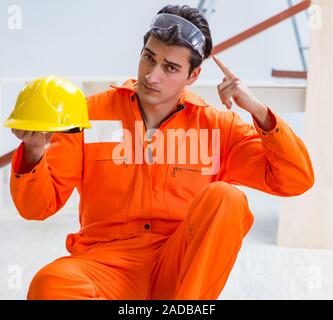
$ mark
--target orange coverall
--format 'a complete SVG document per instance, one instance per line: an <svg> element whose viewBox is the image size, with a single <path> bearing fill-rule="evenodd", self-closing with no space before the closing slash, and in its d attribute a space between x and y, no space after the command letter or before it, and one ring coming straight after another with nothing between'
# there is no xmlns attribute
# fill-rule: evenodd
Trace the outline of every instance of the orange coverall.
<svg viewBox="0 0 333 320"><path fill-rule="evenodd" d="M163 132L169 128L221 128L219 171L213 175L201 175L202 164L143 164L128 163L125 159L114 159L111 152L119 142L108 141L97 134L93 139L88 137L88 131L73 134L55 133L41 160L30 173L18 174L24 147L23 142L14 154L12 162L11 187L12 198L21 216L29 220L44 220L62 208L76 187L80 195L80 229L77 233L69 234L66 241L66 247L70 255L58 259L42 268L34 277L29 288L27 299L217 299L225 284L241 247L242 240L252 226L253 218L245 194L233 185L242 185L275 195L284 197L300 195L312 187L314 180L313 168L305 145L279 116L268 109L276 125L272 131L264 132L253 117L253 125L245 123L235 112L222 111L207 105L202 99L185 89L179 102L186 107L167 120L158 128ZM121 87L114 86L107 91L88 98L89 117L95 127L107 120L122 121L122 126L134 134L134 121L143 121L136 94L135 80L129 80ZM149 143L144 140L143 147Z"/></svg>

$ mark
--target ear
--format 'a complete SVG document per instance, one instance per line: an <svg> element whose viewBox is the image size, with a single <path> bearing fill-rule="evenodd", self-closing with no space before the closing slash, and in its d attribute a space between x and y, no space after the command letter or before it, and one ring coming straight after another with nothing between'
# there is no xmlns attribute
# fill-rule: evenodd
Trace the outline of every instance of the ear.
<svg viewBox="0 0 333 320"><path fill-rule="evenodd" d="M201 72L201 67L196 67L198 68L195 68L192 72L190 76L186 82L186 85L189 86L193 84L198 78Z"/></svg>

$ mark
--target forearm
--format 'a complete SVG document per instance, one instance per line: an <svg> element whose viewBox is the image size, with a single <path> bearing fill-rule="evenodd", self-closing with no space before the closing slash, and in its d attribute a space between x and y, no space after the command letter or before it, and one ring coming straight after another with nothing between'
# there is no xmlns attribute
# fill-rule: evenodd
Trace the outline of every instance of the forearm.
<svg viewBox="0 0 333 320"><path fill-rule="evenodd" d="M14 153L12 161L12 172L10 182L11 193L13 201L18 211L22 217L28 220L42 220L51 214L50 210L50 199L46 196L53 187L46 161L43 157L33 166L33 159L32 155L28 155L32 171L28 169L27 163L23 163L24 151L24 146L23 142L15 153Z"/></svg>
<svg viewBox="0 0 333 320"><path fill-rule="evenodd" d="M42 151L24 155L24 146L23 142L13 156L12 163L11 186L11 194L14 202L21 216L29 220L43 220L57 212L66 202L73 190L81 182L82 168L82 134L75 134L71 135L61 134L55 134L52 142L41 155ZM17 173L26 165L31 166L35 165L31 171L27 168L28 173ZM26 156L28 163L23 163L23 156Z"/></svg>
<svg viewBox="0 0 333 320"><path fill-rule="evenodd" d="M255 127L242 121L240 117L235 113L232 125L232 129L230 135L230 140L227 144L232 146L228 153L224 167L221 171L224 175L219 178L230 183L238 185L242 185L275 195L284 196L293 196L301 194L313 186L314 180L314 175L310 157L306 148L303 142L279 116L275 114L269 109L269 113L275 117L276 126L269 131L260 128L258 121L253 117Z"/></svg>
<svg viewBox="0 0 333 320"><path fill-rule="evenodd" d="M267 127L268 131L261 127L258 121L254 118L254 123L256 130L259 134L262 141L266 157L269 164L269 171L265 175L267 176L272 175L279 186L280 192L284 193L284 195L297 195L302 193L309 189L314 184L314 174L310 157L307 149L304 143L284 121L269 109L267 110L271 118L274 117L272 127Z"/></svg>

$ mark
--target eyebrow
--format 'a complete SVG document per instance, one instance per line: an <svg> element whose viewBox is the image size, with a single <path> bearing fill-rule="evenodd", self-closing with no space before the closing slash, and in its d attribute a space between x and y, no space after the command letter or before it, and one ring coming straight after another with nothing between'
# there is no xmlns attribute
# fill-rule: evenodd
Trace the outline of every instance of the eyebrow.
<svg viewBox="0 0 333 320"><path fill-rule="evenodd" d="M174 62L169 61L166 59L164 60L167 64L175 66L179 68L182 68L182 66ZM143 49L152 55L152 56L156 57L156 54L150 49L146 47Z"/></svg>

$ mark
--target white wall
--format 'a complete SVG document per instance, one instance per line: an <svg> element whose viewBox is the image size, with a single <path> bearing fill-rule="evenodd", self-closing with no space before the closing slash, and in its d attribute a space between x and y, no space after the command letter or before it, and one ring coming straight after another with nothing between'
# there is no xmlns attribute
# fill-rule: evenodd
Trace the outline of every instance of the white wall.
<svg viewBox="0 0 333 320"><path fill-rule="evenodd" d="M166 4L188 4L197 7L199 0L178 1L146 0L139 1L97 0L46 1L42 0L1 0L0 5L0 77L38 76L54 73L66 76L107 76L124 77L136 75L138 58L142 43L142 39L149 26L152 17ZM271 80L270 74L272 68L292 69L299 70L301 66L290 19L221 54L225 62L243 79L260 81ZM216 0L216 12L209 18L214 42L216 44L287 8L287 0ZM9 7L14 4L22 9L22 30L8 30L7 21L11 15L7 13ZM210 62L205 64L205 69L202 75L203 79L215 79L220 77L219 70ZM304 43L308 44L307 28L303 12L298 18Z"/></svg>
<svg viewBox="0 0 333 320"><path fill-rule="evenodd" d="M166 4L184 4L183 1L144 0L140 1L96 0L47 1L42 0L0 0L0 88L2 93L0 97L0 155L17 147L19 141L6 129L1 126L11 111L19 91L25 83L3 82L1 79L28 78L52 74L56 74L66 77L104 77L121 78L136 77L138 59L142 44L142 39L149 26L152 17ZM273 79L270 75L272 68L296 70L301 70L301 64L290 19L226 51L219 55L228 66L246 82L270 82L278 84L287 80ZM287 8L287 0L216 0L216 12L209 18L214 43L216 44ZM212 61L206 61L199 82L218 83L222 76L220 71ZM9 167L5 170L0 170L0 208L11 206L8 184ZM22 9L22 30L12 30L8 29L8 20L11 16L7 10L14 4ZM297 16L304 45L308 45L308 31L304 12ZM293 127L302 128L302 117L297 116L291 119ZM198 6L199 0L189 0L184 3L194 6ZM299 81L288 80L287 83L299 83Z"/></svg>

